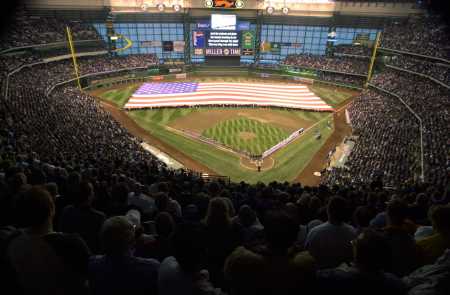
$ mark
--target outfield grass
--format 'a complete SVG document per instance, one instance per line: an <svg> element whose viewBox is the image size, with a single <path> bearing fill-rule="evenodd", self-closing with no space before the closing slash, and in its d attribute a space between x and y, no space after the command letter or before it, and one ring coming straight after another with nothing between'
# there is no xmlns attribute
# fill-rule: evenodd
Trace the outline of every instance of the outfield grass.
<svg viewBox="0 0 450 295"><path fill-rule="evenodd" d="M246 181L250 183L278 181L293 181L309 162L314 154L318 152L321 147L332 133L334 129L327 126L327 120L333 120L330 113L289 110L271 109L282 114L293 114L304 120L318 122L316 126L289 145L272 155L275 161L275 166L270 170L258 172L244 168L240 165L239 156L169 131L165 126L176 119L193 113L211 110L211 108L176 108L172 109L136 110L127 112L128 115L147 131L164 142L182 151L196 161L208 167L219 175L227 175L234 181ZM242 147L243 143L230 139L239 137L238 133L242 131L254 133L258 136L263 136L267 134L278 134L272 139L264 141L259 144L247 142L248 149L255 151L263 149L267 145L272 146L271 142L287 136L285 131L271 125L245 118L247 120L228 122L224 121L204 131L206 135L224 143L234 144ZM332 106L337 106L353 95L347 92L341 93L328 87L314 86L310 89ZM101 97L114 103L120 107L124 105L129 97L136 90L136 85L132 85L125 88L106 91ZM315 139L315 134L318 130L322 134L321 139ZM246 128L242 126L249 126L254 123L254 128ZM229 137L228 141L225 137Z"/></svg>
<svg viewBox="0 0 450 295"><path fill-rule="evenodd" d="M147 131L161 140L170 145L181 150L195 160L207 166L218 174L228 176L234 181L246 181L251 183L255 183L259 181L265 182L278 181L292 181L308 163L313 155L317 152L325 141L332 134L332 129L328 128L326 119L329 114L321 113L323 120L318 126L314 128L286 147L274 154L275 165L272 169L258 173L242 167L238 156L225 151L220 150L214 147L171 132L164 127L172 120L196 111L206 111L201 109L161 109L159 110L139 110L128 112L128 115ZM314 139L314 133L319 129L322 135L320 140Z"/></svg>
<svg viewBox="0 0 450 295"><path fill-rule="evenodd" d="M227 146L240 151L247 152L253 155L260 155L265 151L276 144L289 136L288 132L273 125L267 124L254 120L249 119L245 117L240 117L238 118L222 121L204 131L202 135L206 137L211 138Z"/></svg>
<svg viewBox="0 0 450 295"><path fill-rule="evenodd" d="M319 84L314 84L309 87L310 90L320 97L327 103L332 106L335 107L339 105L350 98L354 95L353 91L340 91L339 88L321 85Z"/></svg>
<svg viewBox="0 0 450 295"><path fill-rule="evenodd" d="M109 90L103 93L102 93L101 97L106 100L113 102L114 104L120 108L123 107L131 96L136 90L138 86L139 85L133 84L131 85L125 86L124 88L114 89Z"/></svg>

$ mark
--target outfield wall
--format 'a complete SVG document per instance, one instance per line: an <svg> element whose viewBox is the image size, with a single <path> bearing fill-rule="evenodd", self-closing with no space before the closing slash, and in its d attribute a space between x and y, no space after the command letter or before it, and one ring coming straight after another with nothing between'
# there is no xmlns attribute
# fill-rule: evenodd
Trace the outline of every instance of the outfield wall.
<svg viewBox="0 0 450 295"><path fill-rule="evenodd" d="M99 79L94 83L82 89L87 90L91 90L106 87L110 87L123 84L153 81L172 80L181 80L191 78L209 76L233 76L266 78L275 80L299 82L307 84L312 84L317 83L358 90L362 90L362 87L343 83L339 83L322 80L316 78L306 77L302 75L286 74L279 70L270 70L262 68L251 69L247 67L235 67L237 68L226 69L215 68L207 69L193 69L187 72L162 75L157 74L147 75L140 75L137 77L118 77L113 80L103 80ZM332 71L322 71L324 72L337 73ZM344 75L352 75L345 73L338 73ZM143 71L143 68L134 70ZM96 74L91 74L90 77L96 76ZM64 84L72 81L67 81L60 84ZM114 72L108 72L109 75Z"/></svg>

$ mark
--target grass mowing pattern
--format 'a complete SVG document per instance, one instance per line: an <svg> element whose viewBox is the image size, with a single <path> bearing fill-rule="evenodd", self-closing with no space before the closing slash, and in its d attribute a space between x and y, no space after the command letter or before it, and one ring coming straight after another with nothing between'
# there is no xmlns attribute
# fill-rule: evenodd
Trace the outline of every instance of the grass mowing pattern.
<svg viewBox="0 0 450 295"><path fill-rule="evenodd" d="M100 97L104 99L112 102L119 107L123 107L131 96L136 90L138 86L138 85L134 84L128 86L124 88L117 89L113 89L105 92L100 95Z"/></svg>
<svg viewBox="0 0 450 295"><path fill-rule="evenodd" d="M251 183L255 183L259 181L266 183L273 181L292 181L304 169L311 159L312 156L316 153L331 134L333 130L327 127L326 120L324 120L310 131L304 134L297 140L290 144L273 155L275 162L275 166L271 169L267 171L257 172L248 170L240 166L239 157L235 155L208 145L172 132L166 129L164 125L160 123L174 117L183 116L183 112L202 111L201 109L160 109L156 110L138 110L128 112L128 115L147 131L166 143L182 151L193 159L207 166L218 174L228 176L235 182L244 181ZM314 135L316 130L320 130L322 136L320 140L315 139Z"/></svg>
<svg viewBox="0 0 450 295"><path fill-rule="evenodd" d="M243 117L227 120L220 122L212 127L205 130L202 135L215 140L223 144L236 150L247 152L254 155L259 155L268 149L289 136L288 133L280 128L254 120ZM244 138L241 136L241 132L246 132L254 135L254 138Z"/></svg>
<svg viewBox="0 0 450 295"><path fill-rule="evenodd" d="M314 154L318 152L321 147L332 133L333 129L327 128L327 116L332 120L329 113L289 110L271 110L282 113L290 112L303 119L314 122L321 121L318 125L295 141L273 155L276 165L270 170L258 173L244 168L240 166L238 157L232 154L174 133L166 129L165 125L177 118L199 111L208 111L208 109L183 108L178 109L139 110L127 112L129 116L150 133L166 143L182 151L193 159L207 166L218 174L228 176L234 181L246 181L250 183L263 182L268 183L272 181L292 181L308 164ZM334 107L352 96L347 92L340 92L325 86L313 85L310 89ZM115 89L104 92L100 97L122 107L139 85L131 85L120 89ZM314 139L314 133L319 130L322 135L320 140Z"/></svg>
<svg viewBox="0 0 450 295"><path fill-rule="evenodd" d="M334 107L338 106L341 103L347 100L353 96L355 94L347 91L340 91L339 88L327 86L324 86L319 84L315 84L310 86L309 89L314 93L321 98L328 104Z"/></svg>

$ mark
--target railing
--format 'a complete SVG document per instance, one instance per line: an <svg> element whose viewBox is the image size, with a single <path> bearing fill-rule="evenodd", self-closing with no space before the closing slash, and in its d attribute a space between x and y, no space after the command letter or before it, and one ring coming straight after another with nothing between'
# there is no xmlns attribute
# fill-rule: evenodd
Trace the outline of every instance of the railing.
<svg viewBox="0 0 450 295"><path fill-rule="evenodd" d="M425 180L424 159L423 130L423 126L421 117L398 95L394 93L369 83L368 86L386 94L388 94L398 99L417 120L419 124L420 144L420 157L421 171L421 175L420 177L422 182L426 181Z"/></svg>
<svg viewBox="0 0 450 295"><path fill-rule="evenodd" d="M388 48L381 47L377 49L383 51L384 51L397 53L407 55L418 57L425 59L437 61L442 62L446 64L450 64L450 60L438 57L429 56L416 53L412 52L399 50Z"/></svg>
<svg viewBox="0 0 450 295"><path fill-rule="evenodd" d="M48 48L55 47L60 47L67 46L67 41L60 41L56 42L41 44L35 44L23 46L8 48L1 51L0 50L0 55L5 54L10 52L19 51L26 49L41 48L50 47ZM74 41L75 45L80 45L84 43L99 42L104 42L104 40L98 39L92 39L88 40L84 40Z"/></svg>
<svg viewBox="0 0 450 295"><path fill-rule="evenodd" d="M428 79L450 90L450 85L448 85L438 80L433 77L417 72L409 70L399 67L391 65L386 64L385 66L392 69L409 73L415 75L423 77Z"/></svg>

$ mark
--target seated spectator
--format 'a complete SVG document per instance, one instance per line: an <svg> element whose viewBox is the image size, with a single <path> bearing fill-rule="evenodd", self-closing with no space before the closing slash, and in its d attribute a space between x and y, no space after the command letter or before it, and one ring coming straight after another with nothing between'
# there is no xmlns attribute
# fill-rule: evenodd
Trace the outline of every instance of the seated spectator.
<svg viewBox="0 0 450 295"><path fill-rule="evenodd" d="M447 204L447 206L437 206L431 210L430 218L432 222L434 231L433 235L417 241L421 255L421 263L422 265L434 263L438 257L442 255L446 249L450 248L450 208Z"/></svg>
<svg viewBox="0 0 450 295"><path fill-rule="evenodd" d="M105 213L95 210L91 205L94 198L94 190L92 184L88 182L82 182L80 185L79 193L74 200L75 203L64 208L61 216L60 225L60 231L68 233L77 233L84 239L91 250L95 254L99 253L100 248L99 245L99 233L102 225L106 218Z"/></svg>
<svg viewBox="0 0 450 295"><path fill-rule="evenodd" d="M293 246L297 237L298 227L289 215L284 212L276 211L268 212L264 219L264 230L266 237L267 244L259 247L254 247L250 250L243 247L238 247L227 259L225 266L225 275L233 294L299 294L303 292L307 295L310 286L313 282L315 271L315 263L313 257L307 252L296 252Z"/></svg>
<svg viewBox="0 0 450 295"><path fill-rule="evenodd" d="M318 268L327 268L336 267L342 263L350 261L352 257L352 250L350 242L352 240L356 237L355 229L352 226L345 223L347 212L347 202L342 197L333 197L329 202L327 208L328 221L315 227L309 232L305 243L305 247L317 261Z"/></svg>
<svg viewBox="0 0 450 295"><path fill-rule="evenodd" d="M172 246L174 250L174 255L164 259L160 266L158 278L158 291L159 295L185 294L185 295L204 294L212 295L221 293L219 289L215 289L209 281L209 274L207 270L203 268L206 251L204 239L204 233L201 227L192 223L190 224L183 224L178 227L172 238Z"/></svg>
<svg viewBox="0 0 450 295"><path fill-rule="evenodd" d="M406 294L406 287L399 278L392 274L384 272L384 268L387 262L390 258L390 250L386 240L383 235L367 228L360 234L358 238L352 241L353 249L353 264L349 267L344 265L337 268L318 271L317 276L317 285L320 289L320 294L330 294L334 293L350 295L369 294L377 295L382 294L388 295L389 294L395 295Z"/></svg>
<svg viewBox="0 0 450 295"><path fill-rule="evenodd" d="M403 276L408 274L418 266L418 250L413 235L416 230L410 231L413 226L407 219L407 207L403 201L395 199L393 201L389 202L386 214L387 216L387 225L384 229L384 231L391 249L391 259L389 265L386 270L399 276Z"/></svg>
<svg viewBox="0 0 450 295"><path fill-rule="evenodd" d="M24 222L25 228L22 233L9 242L6 253L7 257L16 276L22 294L87 294L87 271L90 252L83 240L78 235L57 233L53 231L53 219L55 212L55 206L51 195L41 187L33 187L19 198L17 205L18 213Z"/></svg>
<svg viewBox="0 0 450 295"><path fill-rule="evenodd" d="M91 257L89 264L89 280L91 289L93 295L102 294L108 295L119 294L156 294L157 290L157 276L160 263L153 259L148 259L136 257L132 254L132 250L135 240L135 234L133 225L123 216L116 216L108 219L104 222L101 231L101 240L105 255Z"/></svg>

